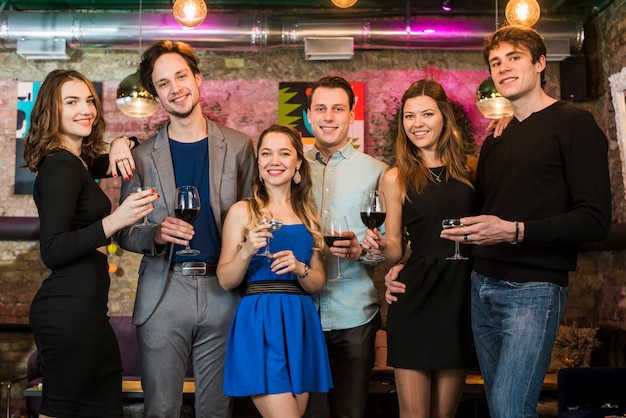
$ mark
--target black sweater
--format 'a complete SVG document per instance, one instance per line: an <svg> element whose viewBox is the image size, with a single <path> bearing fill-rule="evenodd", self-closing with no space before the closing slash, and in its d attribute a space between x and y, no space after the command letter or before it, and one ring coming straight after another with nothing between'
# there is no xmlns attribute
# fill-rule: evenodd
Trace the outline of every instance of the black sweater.
<svg viewBox="0 0 626 418"><path fill-rule="evenodd" d="M484 205L481 213L495 215L505 220L524 222L524 241L516 245L505 243L487 246L475 246L475 271L492 278L519 282L544 281L567 286L567 271L575 270L578 244L606 239L611 221L611 195L608 169L607 140L590 113L565 102L559 101L520 122L515 118L499 138L488 137L482 146L477 172L478 194Z"/></svg>

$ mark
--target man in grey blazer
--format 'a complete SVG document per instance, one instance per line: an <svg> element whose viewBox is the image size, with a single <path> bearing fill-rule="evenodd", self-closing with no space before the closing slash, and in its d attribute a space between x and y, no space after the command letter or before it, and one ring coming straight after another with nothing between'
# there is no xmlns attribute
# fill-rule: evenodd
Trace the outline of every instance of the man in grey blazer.
<svg viewBox="0 0 626 418"><path fill-rule="evenodd" d="M222 221L232 203L252 194L252 183L257 170L252 140L243 133L215 124L203 116L199 103L201 78L195 53L189 45L181 42L159 41L144 52L139 68L142 84L156 97L170 116L169 121L162 130L133 150L136 168L132 178L123 184L120 199L124 200L135 186L151 186L163 197L154 202L155 208L148 219L158 225L152 228L128 227L118 233L119 244L127 250L144 254L140 267L133 321L136 325L142 361L142 378L145 417L173 418L179 416L182 403L182 389L188 358L192 358L196 385L195 417L229 417L232 413L232 400L222 394L224 356L229 323L241 296L235 291L227 292L220 287L214 270L220 254ZM174 216L176 186L193 185L199 190L202 204L199 216L192 225ZM197 256L177 255L176 251L188 243L201 252Z"/></svg>

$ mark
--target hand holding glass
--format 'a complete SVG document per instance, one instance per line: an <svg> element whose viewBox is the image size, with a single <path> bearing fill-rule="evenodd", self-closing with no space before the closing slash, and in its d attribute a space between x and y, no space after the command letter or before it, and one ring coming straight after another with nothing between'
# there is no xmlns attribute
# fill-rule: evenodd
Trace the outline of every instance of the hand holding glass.
<svg viewBox="0 0 626 418"><path fill-rule="evenodd" d="M267 209L265 208L260 210L260 216L257 220L257 225L263 225L268 224L271 226L266 230L272 233L272 234L277 231L282 227L282 222L274 219L272 213ZM255 255L269 257L272 255L270 249L270 239L268 236L266 239L266 246L264 251Z"/></svg>
<svg viewBox="0 0 626 418"><path fill-rule="evenodd" d="M442 222L442 228L444 229L464 227L465 225L461 223L460 219L451 218L449 219L444 219ZM455 253L451 256L444 258L447 260L467 260L470 258L465 257L460 254L460 246L458 241L455 241Z"/></svg>
<svg viewBox="0 0 626 418"><path fill-rule="evenodd" d="M335 215L329 215L324 218L323 225L323 233L325 242L329 248L333 246L335 241L346 240L349 238L343 236L348 230L348 224L345 216ZM337 258L337 275L334 280L343 280L345 279L341 271L341 262L338 256Z"/></svg>
<svg viewBox="0 0 626 418"><path fill-rule="evenodd" d="M159 225L148 221L146 216L145 215L142 222L134 225L131 227L136 228L138 228L155 227ZM137 193L150 190L154 192L155 194L155 190L154 187L150 186L140 186L138 187L134 187L130 189L129 193Z"/></svg>
<svg viewBox="0 0 626 418"><path fill-rule="evenodd" d="M195 186L182 186L177 188L176 192L175 213L176 217L190 224L198 217L201 206L199 194ZM188 242L185 249L177 251L176 254L181 255L195 255L200 253L200 251L195 249L191 249Z"/></svg>
<svg viewBox="0 0 626 418"><path fill-rule="evenodd" d="M383 192L376 190L368 190L363 193L360 208L360 214L362 222L370 229L374 229L383 225L386 217L386 206ZM368 253L361 257L361 260L367 263L378 263L383 261L386 259L382 255L378 255L368 250Z"/></svg>

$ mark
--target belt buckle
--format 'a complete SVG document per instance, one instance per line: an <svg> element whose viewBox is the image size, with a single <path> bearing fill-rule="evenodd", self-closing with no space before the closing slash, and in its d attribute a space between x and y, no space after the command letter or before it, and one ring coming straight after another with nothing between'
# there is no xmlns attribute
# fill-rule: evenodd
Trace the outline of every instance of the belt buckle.
<svg viewBox="0 0 626 418"><path fill-rule="evenodd" d="M198 275L202 276L207 274L207 264L204 262L182 262L182 275Z"/></svg>

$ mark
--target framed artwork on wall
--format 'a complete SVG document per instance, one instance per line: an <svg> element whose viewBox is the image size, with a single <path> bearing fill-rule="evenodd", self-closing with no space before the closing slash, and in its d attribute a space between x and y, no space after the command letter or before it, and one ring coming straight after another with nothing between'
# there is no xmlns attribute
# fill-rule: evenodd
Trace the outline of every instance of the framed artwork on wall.
<svg viewBox="0 0 626 418"><path fill-rule="evenodd" d="M303 141L305 150L310 149L314 143L314 136L307 120L307 97L313 83L303 82L279 82L279 112L278 123L288 125L294 128L301 134ZM351 85L355 95L355 119L349 130L348 136L354 148L363 151L364 147L364 99L365 83L361 82L352 82Z"/></svg>
<svg viewBox="0 0 626 418"><path fill-rule="evenodd" d="M18 82L17 101L17 117L16 140L15 173L14 194L32 194L35 176L28 168L24 166L23 149L23 141L30 124L30 116L41 82Z"/></svg>

